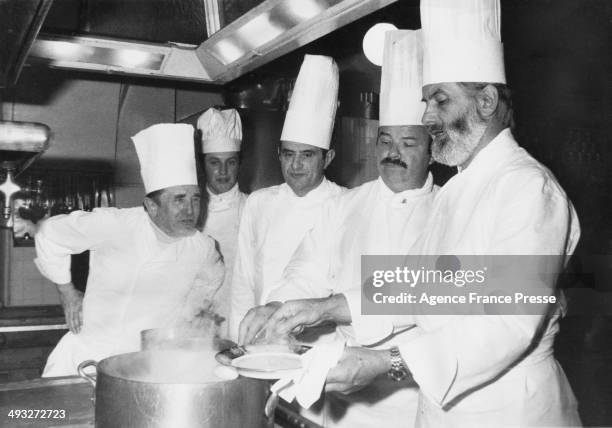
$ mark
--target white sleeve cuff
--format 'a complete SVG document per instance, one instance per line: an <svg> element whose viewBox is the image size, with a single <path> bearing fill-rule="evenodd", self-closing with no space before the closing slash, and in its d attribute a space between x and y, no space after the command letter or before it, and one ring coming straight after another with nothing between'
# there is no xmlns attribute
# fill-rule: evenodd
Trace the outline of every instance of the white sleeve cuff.
<svg viewBox="0 0 612 428"><path fill-rule="evenodd" d="M392 320L389 316L379 315L361 315L361 290L357 289L343 293L347 301L351 317L351 324L353 328L355 336L355 340L362 345L372 345L384 339L393 333L393 325Z"/></svg>
<svg viewBox="0 0 612 428"><path fill-rule="evenodd" d="M435 335L425 334L399 346L401 355L413 377L419 386L421 392L433 402L442 407L448 398L448 394L455 380L458 370L458 363L456 359L453 355L444 352L444 347L435 339L439 339Z"/></svg>

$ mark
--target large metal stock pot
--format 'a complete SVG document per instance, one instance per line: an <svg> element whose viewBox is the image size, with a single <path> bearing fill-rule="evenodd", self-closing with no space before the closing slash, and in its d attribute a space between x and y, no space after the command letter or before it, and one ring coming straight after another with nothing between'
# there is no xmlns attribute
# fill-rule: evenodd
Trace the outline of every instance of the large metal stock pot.
<svg viewBox="0 0 612 428"><path fill-rule="evenodd" d="M220 380L214 374L214 360L211 353L179 350L153 350L119 355L107 358L99 362L85 361L79 367L79 373L95 386L95 426L102 428L146 428L235 428L256 428L273 426L273 422L264 416L264 407L268 390L266 382L254 379L240 378L233 380ZM87 372L90 366L96 367L97 374L95 378Z"/></svg>

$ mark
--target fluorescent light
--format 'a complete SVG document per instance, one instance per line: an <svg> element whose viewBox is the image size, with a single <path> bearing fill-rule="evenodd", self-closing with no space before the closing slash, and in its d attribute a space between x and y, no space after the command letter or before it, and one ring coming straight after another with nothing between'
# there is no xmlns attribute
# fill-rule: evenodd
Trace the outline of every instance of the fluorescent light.
<svg viewBox="0 0 612 428"><path fill-rule="evenodd" d="M59 40L43 40L37 39L30 52L31 57L52 61L50 63L65 62L82 63L131 69L137 69L160 70L165 58L164 53L144 48L140 49L124 48L127 44L109 43L105 46L100 45L104 42L96 41L89 44L83 39L73 41Z"/></svg>
<svg viewBox="0 0 612 428"><path fill-rule="evenodd" d="M115 62L126 68L147 68L147 65L151 58L151 54L152 53L133 49L121 49L115 51Z"/></svg>
<svg viewBox="0 0 612 428"><path fill-rule="evenodd" d="M35 53L41 54L38 56L47 56L55 58L59 60L68 61L77 61L79 57L87 56L92 54L93 49L87 46L80 45L73 42L63 41L39 40L32 49Z"/></svg>
<svg viewBox="0 0 612 428"><path fill-rule="evenodd" d="M267 13L265 13L256 17L238 29L236 33L244 43L246 45L251 49L255 49L266 44L282 34L287 29L272 21Z"/></svg>
<svg viewBox="0 0 612 428"><path fill-rule="evenodd" d="M212 50L222 61L226 65L235 61L245 55L247 52L237 45L235 41L230 40L229 38L218 41L214 46L213 44Z"/></svg>
<svg viewBox="0 0 612 428"><path fill-rule="evenodd" d="M210 49L217 58L225 65L232 63L252 52L271 42L292 28L317 16L328 8L330 3L336 3L341 0L286 0L280 2L270 9L252 18L228 34L222 39L214 43Z"/></svg>
<svg viewBox="0 0 612 428"><path fill-rule="evenodd" d="M326 9L326 7L322 7L318 1L314 0L289 0L284 3L287 11L300 21L304 21L313 18L318 15Z"/></svg>
<svg viewBox="0 0 612 428"><path fill-rule="evenodd" d="M56 55L63 57L71 57L77 55L82 52L82 48L78 44L62 41L55 42L46 42L50 49L54 51Z"/></svg>

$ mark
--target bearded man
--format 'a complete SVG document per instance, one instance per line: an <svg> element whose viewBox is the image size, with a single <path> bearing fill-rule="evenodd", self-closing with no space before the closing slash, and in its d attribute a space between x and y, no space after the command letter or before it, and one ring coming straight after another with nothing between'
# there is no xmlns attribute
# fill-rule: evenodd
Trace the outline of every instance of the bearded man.
<svg viewBox="0 0 612 428"><path fill-rule="evenodd" d="M437 194L425 232L409 253L425 255L464 255L505 256L494 260L503 265L512 261L508 256L522 256L538 274L552 258L557 273L574 250L580 235L579 223L573 206L551 172L518 145L511 133L512 104L505 78L500 30L500 0L475 0L468 2L449 0L421 0L421 14L424 36L423 100L427 103L423 119L433 138L432 155L436 161L457 167L459 172L444 185ZM422 427L580 426L576 401L566 377L553 354L553 346L563 308L557 304L529 314L469 315L458 314L443 316L423 313L401 316L361 316L361 290L357 289L332 296L309 305L302 301L287 302L275 313L266 329L282 334L325 320L352 324L357 336L371 340L383 339L409 326L416 326L423 331L417 338L399 346L399 357L386 351L355 347L347 348L338 365L328 373L326 388L348 392L368 384L377 376L389 370L411 373L421 390L416 425ZM541 275L536 280L551 291L555 289L556 275ZM532 277L519 275L511 286L520 285ZM520 275L520 266L512 266Z"/></svg>

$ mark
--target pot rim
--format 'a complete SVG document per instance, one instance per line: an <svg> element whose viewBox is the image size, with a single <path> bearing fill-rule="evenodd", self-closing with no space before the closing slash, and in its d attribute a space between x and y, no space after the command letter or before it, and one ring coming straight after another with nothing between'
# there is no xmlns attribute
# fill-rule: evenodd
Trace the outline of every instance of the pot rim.
<svg viewBox="0 0 612 428"><path fill-rule="evenodd" d="M213 380L206 382L195 382L191 383L185 382L166 382L151 380L147 380L127 378L116 374L110 373L107 367L114 360L120 359L139 354L143 354L175 352L196 352L198 351L186 350L180 350L151 350L141 351L119 354L107 357L98 362L96 370L96 379L101 375L107 377L126 382L152 385L171 385L196 386L216 384L222 384L242 380L251 380L240 375L237 379L223 379ZM215 360L213 364L218 364Z"/></svg>

